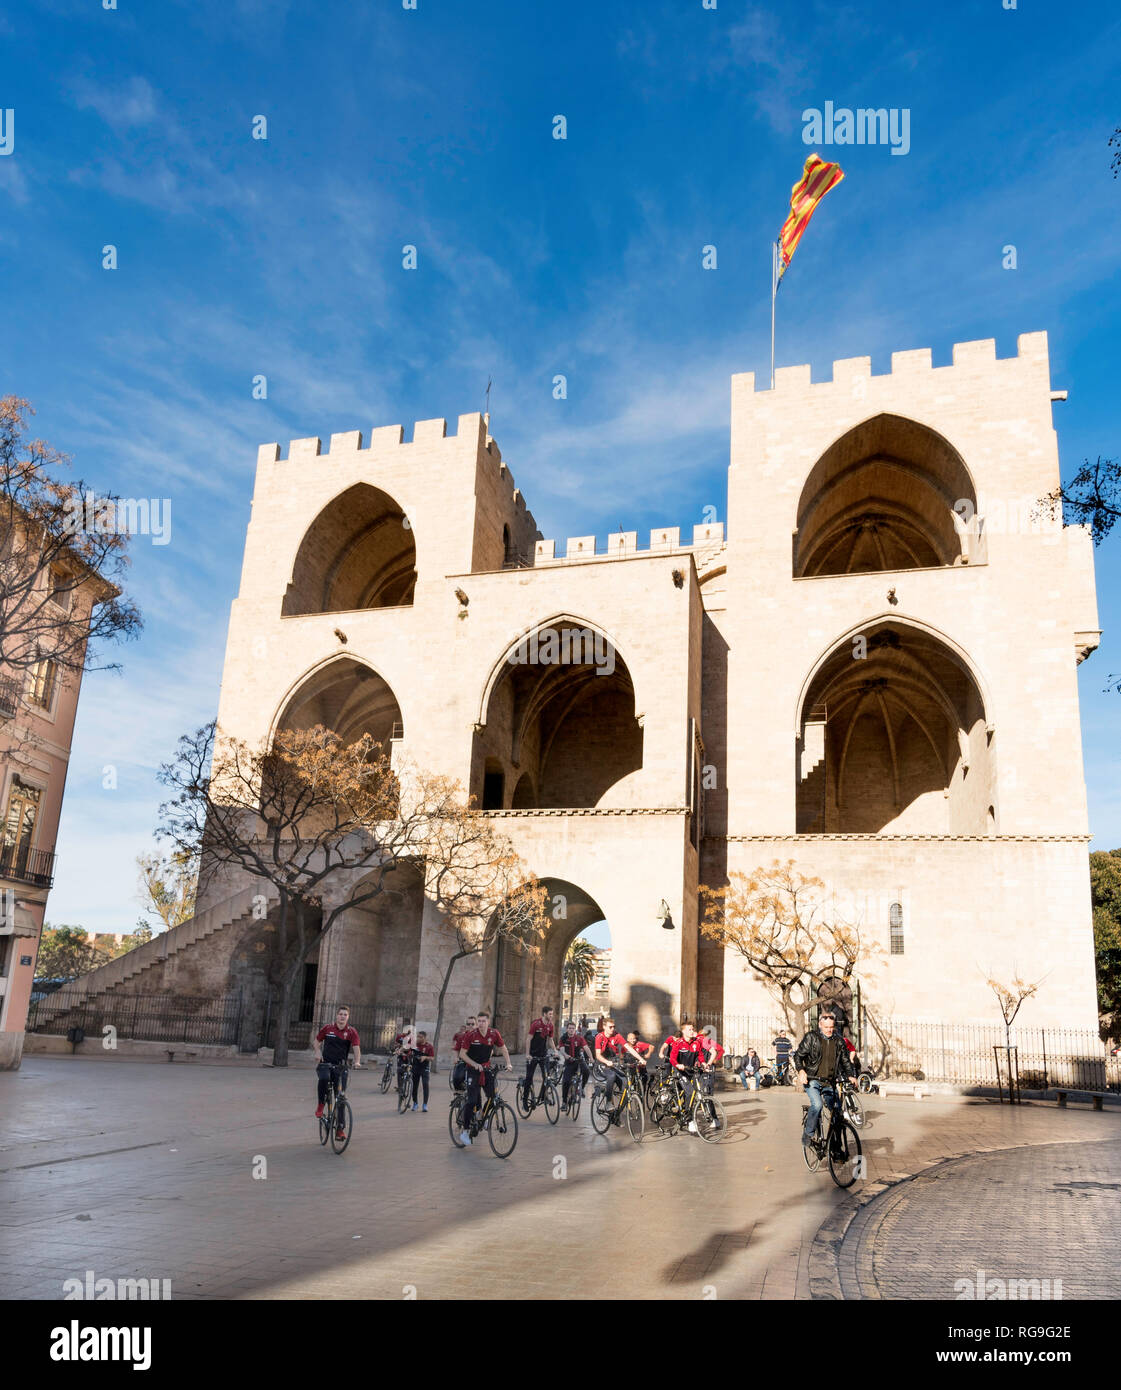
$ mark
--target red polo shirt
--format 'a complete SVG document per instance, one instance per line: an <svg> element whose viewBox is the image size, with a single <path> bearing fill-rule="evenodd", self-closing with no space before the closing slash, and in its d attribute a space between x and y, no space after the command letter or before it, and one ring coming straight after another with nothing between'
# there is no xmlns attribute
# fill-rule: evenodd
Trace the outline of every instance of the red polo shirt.
<svg viewBox="0 0 1121 1390"><path fill-rule="evenodd" d="M482 1064L489 1061L495 1047L504 1047L504 1042L499 1032L491 1027L484 1033L477 1028L465 1033L461 1042L461 1050L465 1050L470 1060Z"/></svg>
<svg viewBox="0 0 1121 1390"><path fill-rule="evenodd" d="M688 1041L681 1036L673 1040L669 1054L670 1065L680 1064L692 1068L705 1054L698 1037Z"/></svg>

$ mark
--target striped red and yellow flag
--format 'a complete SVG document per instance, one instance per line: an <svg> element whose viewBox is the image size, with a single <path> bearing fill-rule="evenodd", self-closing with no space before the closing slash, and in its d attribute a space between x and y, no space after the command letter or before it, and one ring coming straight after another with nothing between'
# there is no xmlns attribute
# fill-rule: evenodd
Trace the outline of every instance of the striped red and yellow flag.
<svg viewBox="0 0 1121 1390"><path fill-rule="evenodd" d="M806 160L802 177L792 189L789 214L780 232L779 245L779 279L788 266L816 208L823 198L845 176L839 165L825 161L816 154L811 154Z"/></svg>

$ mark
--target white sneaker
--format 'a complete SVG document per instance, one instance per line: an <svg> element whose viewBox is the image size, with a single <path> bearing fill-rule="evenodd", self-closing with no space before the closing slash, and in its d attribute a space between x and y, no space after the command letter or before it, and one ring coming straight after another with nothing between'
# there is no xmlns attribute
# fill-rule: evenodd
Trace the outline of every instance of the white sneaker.
<svg viewBox="0 0 1121 1390"><path fill-rule="evenodd" d="M688 1132L695 1134L698 1132L696 1122L691 1120L688 1125Z"/></svg>
<svg viewBox="0 0 1121 1390"><path fill-rule="evenodd" d="M460 1139L461 1143L465 1145L469 1145L472 1143L469 1131L465 1130L461 1132Z"/></svg>

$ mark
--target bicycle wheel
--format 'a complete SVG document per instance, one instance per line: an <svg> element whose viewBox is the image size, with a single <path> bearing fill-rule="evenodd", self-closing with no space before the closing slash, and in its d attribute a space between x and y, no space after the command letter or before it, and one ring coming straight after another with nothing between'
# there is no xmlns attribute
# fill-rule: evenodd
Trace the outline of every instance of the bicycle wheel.
<svg viewBox="0 0 1121 1390"><path fill-rule="evenodd" d="M845 1117L858 1129L864 1126L865 1120L865 1114L862 1102L857 1091L845 1092L843 1105Z"/></svg>
<svg viewBox="0 0 1121 1390"><path fill-rule="evenodd" d="M611 1108L607 1099L606 1092L598 1089L594 1092L591 1104L591 1116L593 1127L599 1135L606 1134L611 1122Z"/></svg>
<svg viewBox="0 0 1121 1390"><path fill-rule="evenodd" d="M330 1126L333 1115L333 1107L329 1101L325 1109L325 1114L318 1119L319 1129L319 1136L321 1145L326 1145L330 1136Z"/></svg>
<svg viewBox="0 0 1121 1390"><path fill-rule="evenodd" d="M457 1096L452 1102L449 1108L449 1131L451 1139L455 1147L460 1148L466 1147L459 1137L463 1129L462 1108L462 1100Z"/></svg>
<svg viewBox="0 0 1121 1390"><path fill-rule="evenodd" d="M701 1096L694 1108L694 1119L699 1137L706 1142L711 1143L719 1142L727 1132L726 1114L723 1104L713 1097Z"/></svg>
<svg viewBox="0 0 1121 1390"><path fill-rule="evenodd" d="M488 1139L493 1152L500 1158L508 1158L516 1146L518 1135L518 1121L514 1110L501 1100L496 1099L487 1126Z"/></svg>
<svg viewBox="0 0 1121 1390"><path fill-rule="evenodd" d="M547 1082L543 1089L543 1102L547 1119L554 1125L558 1122L560 1114L560 1103L556 1087L552 1082Z"/></svg>
<svg viewBox="0 0 1121 1390"><path fill-rule="evenodd" d="M399 1088L398 1097L398 1113L403 1113L409 1109L411 1105L413 1097L413 1080L411 1074L406 1074L403 1085Z"/></svg>
<svg viewBox="0 0 1121 1390"><path fill-rule="evenodd" d="M383 1094L387 1093L390 1087L391 1081L391 1066L388 1061L384 1070L380 1084L380 1089Z"/></svg>
<svg viewBox="0 0 1121 1390"><path fill-rule="evenodd" d="M330 1136L332 1148L337 1155L343 1153L348 1146L351 1138L353 1127L353 1118L350 1106L345 1098L340 1098L336 1104L333 1122L330 1127Z"/></svg>
<svg viewBox="0 0 1121 1390"><path fill-rule="evenodd" d="M633 1142L637 1144L643 1140L645 1125L645 1108L639 1095L633 1092L628 1096L626 1108L626 1123L628 1132Z"/></svg>
<svg viewBox="0 0 1121 1390"><path fill-rule="evenodd" d="M582 1085L577 1077L570 1084L568 1106L568 1114L571 1121L576 1122L580 1111L582 1099Z"/></svg>
<svg viewBox="0 0 1121 1390"><path fill-rule="evenodd" d="M830 1136L828 1159L830 1173L835 1183L843 1189L850 1188L861 1174L862 1154L860 1140L856 1130L848 1120L834 1120Z"/></svg>
<svg viewBox="0 0 1121 1390"><path fill-rule="evenodd" d="M524 1119L528 1119L531 1114L534 1107L532 1103L527 1103L525 1092L525 1088L524 1081L519 1081L515 1087L515 1103L518 1115Z"/></svg>
<svg viewBox="0 0 1121 1390"><path fill-rule="evenodd" d="M819 1169L821 1161L821 1157L813 1147L806 1147L803 1143L802 1148L803 1157L807 1167L811 1172L815 1172ZM803 1125L808 1112L808 1106L802 1106ZM820 1135L820 1118L818 1128L817 1134Z"/></svg>

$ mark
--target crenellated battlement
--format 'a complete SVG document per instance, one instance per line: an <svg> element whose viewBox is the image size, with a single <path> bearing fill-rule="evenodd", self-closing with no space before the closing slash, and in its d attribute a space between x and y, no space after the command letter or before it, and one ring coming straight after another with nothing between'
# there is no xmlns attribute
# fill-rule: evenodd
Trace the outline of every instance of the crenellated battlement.
<svg viewBox="0 0 1121 1390"><path fill-rule="evenodd" d="M556 540L540 540L535 543L534 566L602 560L624 559L637 556L691 553L703 548L718 546L724 542L724 522L695 524L691 542L681 543L679 526L651 530L648 548L640 548L636 531L613 533L607 537L605 546L600 548L595 535L566 539L563 553L558 554Z"/></svg>
<svg viewBox="0 0 1121 1390"><path fill-rule="evenodd" d="M1046 369L1048 362L1047 332L1041 331L1018 335L1017 352L1013 357L997 358L995 338L953 344L951 364L936 368L932 365L932 350L928 348L900 351L892 353L890 373L872 373L870 356L834 360L830 379L812 381L810 363L776 368L773 394L767 385L756 386L756 374L752 372L736 374L732 380L744 394L788 395L821 388L850 388L862 379L881 380L888 378L912 379L926 373L985 370L1002 364L1017 363Z"/></svg>

